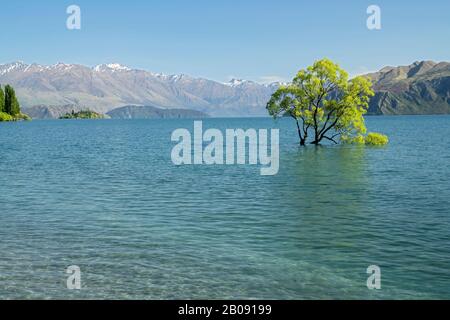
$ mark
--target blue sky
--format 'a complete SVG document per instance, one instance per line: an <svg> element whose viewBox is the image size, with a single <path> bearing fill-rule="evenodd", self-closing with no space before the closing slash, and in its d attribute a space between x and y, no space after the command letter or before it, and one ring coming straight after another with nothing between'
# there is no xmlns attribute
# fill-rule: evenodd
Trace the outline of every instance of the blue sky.
<svg viewBox="0 0 450 320"><path fill-rule="evenodd" d="M296 71L323 57L328 57L338 62L352 74L357 74L375 70L387 65L402 65L425 59L450 62L450 18L450 1L441 0L411 1L398 0L394 1L364 0L329 1L253 0L241 1L205 0L179 1L172 0L148 1L129 0L125 1L76 0L70 1L53 0L29 1L16 0L2 3L0 13L0 63L20 60L28 63L53 64L58 62L77 63L92 66L103 63L118 62L132 67L171 74L182 73L226 82L232 77L248 79L262 82L292 78ZM367 7L372 4L380 5L382 12L382 30L372 32L366 28ZM81 30L70 31L66 27L66 9L71 3L81 7Z"/></svg>

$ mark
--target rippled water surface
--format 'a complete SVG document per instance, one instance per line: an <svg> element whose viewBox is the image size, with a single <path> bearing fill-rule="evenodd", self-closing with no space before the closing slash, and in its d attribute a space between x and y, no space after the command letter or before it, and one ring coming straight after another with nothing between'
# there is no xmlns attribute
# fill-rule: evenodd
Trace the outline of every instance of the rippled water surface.
<svg viewBox="0 0 450 320"><path fill-rule="evenodd" d="M150 299L225 298L291 299L332 298L347 299L450 298L450 116L405 117L374 117L367 120L369 129L386 133L391 137L390 146L383 148L330 146L301 148L297 146L295 127L289 118L275 122L271 119L209 119L204 122L205 127L224 128L281 128L280 170L277 176L259 176L259 166L174 166L171 161L171 132L177 128L193 128L193 120L162 120L36 121L28 123L0 123L0 298L103 299ZM66 268L71 265L81 266L83 290L74 292L66 288ZM382 290L368 291L366 270L369 265L380 265L382 272Z"/></svg>

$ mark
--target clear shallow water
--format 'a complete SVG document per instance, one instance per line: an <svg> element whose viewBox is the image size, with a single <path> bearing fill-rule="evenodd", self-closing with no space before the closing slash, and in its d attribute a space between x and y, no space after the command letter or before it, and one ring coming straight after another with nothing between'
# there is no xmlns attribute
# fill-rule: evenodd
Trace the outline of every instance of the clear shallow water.
<svg viewBox="0 0 450 320"><path fill-rule="evenodd" d="M0 298L107 299L219 299L223 298L294 299L328 298L349 299L450 298L450 116L426 116L422 117L374 117L367 120L370 130L388 133L392 142L387 148L369 148L333 146L298 148L294 124L288 118L275 122L271 119L210 119L204 122L204 127L227 128L260 128L281 127L280 172L276 177L259 176L259 166L193 166L175 167L170 160L172 130L182 127L193 128L192 120L80 121L36 121L29 123L1 123L0 131ZM81 266L83 290L77 292L66 290L66 268L70 265ZM382 267L382 291L369 291L366 286L366 267L374 264Z"/></svg>

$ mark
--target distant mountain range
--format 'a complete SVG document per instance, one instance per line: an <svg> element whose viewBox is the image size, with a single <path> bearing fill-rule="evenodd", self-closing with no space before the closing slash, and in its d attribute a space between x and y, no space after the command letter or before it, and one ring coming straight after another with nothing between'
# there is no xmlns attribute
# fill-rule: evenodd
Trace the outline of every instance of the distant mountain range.
<svg viewBox="0 0 450 320"><path fill-rule="evenodd" d="M185 75L170 75L158 74L142 70L131 69L119 64L100 65L93 68L80 65L58 63L51 66L46 66L35 64L28 65L21 62L0 65L0 84L9 83L15 87L22 106L29 108L37 105L44 106L60 106L73 105L91 109L98 112L104 113L121 106L128 105L148 105L161 108L191 109L203 112L213 116L258 116L267 115L264 107L274 89L279 84L263 85L249 81L235 79L227 83L221 83L205 79L195 78ZM54 107L51 107L49 113L53 112Z"/></svg>
<svg viewBox="0 0 450 320"><path fill-rule="evenodd" d="M59 63L51 66L16 62L0 65L0 84L10 84L15 87L20 101L26 112L41 118L54 118L72 110L90 109L97 112L105 113L123 106L150 106L165 109L176 109L175 114L182 109L194 110L213 116L267 116L265 106L272 93L279 87L281 83L261 84L250 81L234 79L228 83L222 83L210 80L182 75L167 75L129 68L119 64L104 64L92 68L80 65ZM445 62L437 63L430 61L421 61L408 66L394 67L386 67L375 73L367 74L373 81L376 94L370 103L369 114L437 114L450 113L450 63ZM115 113L123 117L133 116L134 112L146 115L148 110L126 107L121 112Z"/></svg>

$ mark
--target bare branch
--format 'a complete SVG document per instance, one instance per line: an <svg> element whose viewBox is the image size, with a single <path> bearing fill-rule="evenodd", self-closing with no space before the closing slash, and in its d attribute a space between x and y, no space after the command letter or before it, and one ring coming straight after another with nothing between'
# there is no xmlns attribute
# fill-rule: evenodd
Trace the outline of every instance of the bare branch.
<svg viewBox="0 0 450 320"><path fill-rule="evenodd" d="M338 144L338 142L336 142L332 136L331 138L327 136L322 136L322 137L335 143L336 144Z"/></svg>

